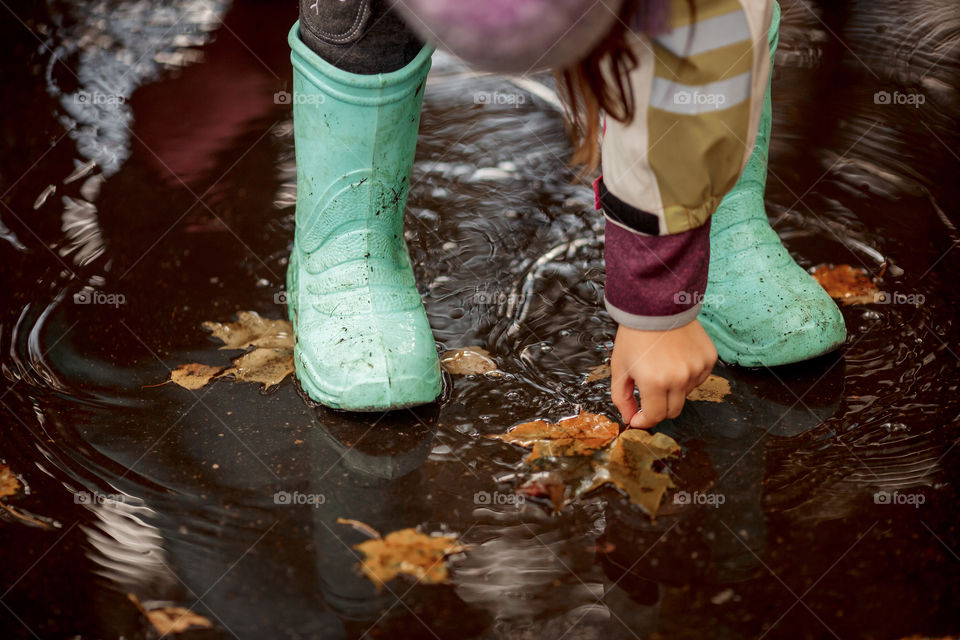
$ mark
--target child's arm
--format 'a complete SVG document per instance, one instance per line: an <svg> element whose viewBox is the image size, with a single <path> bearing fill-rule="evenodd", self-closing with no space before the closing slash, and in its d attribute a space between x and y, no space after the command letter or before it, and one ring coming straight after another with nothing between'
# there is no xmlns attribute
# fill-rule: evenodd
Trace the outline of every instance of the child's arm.
<svg viewBox="0 0 960 640"><path fill-rule="evenodd" d="M624 422L632 427L649 428L666 418L675 418L682 409L687 394L708 376L717 358L716 349L696 318L701 306L705 290L709 255L709 222L682 233L659 236L643 235L625 227L624 223L636 224L639 213L608 192L600 181L597 192L607 217L605 236L606 283L605 306L619 326L611 360L611 394ZM639 391L643 411L638 413L633 388Z"/></svg>
<svg viewBox="0 0 960 640"><path fill-rule="evenodd" d="M603 177L596 183L597 198L606 217L606 308L619 327L611 360L611 395L624 421L635 427L651 428L664 418L678 416L688 392L705 379L717 358L716 349L696 319L705 294L710 246L710 217L726 193L734 186L753 148L769 74L767 38L773 7L772 0L698 0L695 14L690 14L686 0L673 2L672 31L651 37L633 34L631 48L639 64L629 75L634 104L633 118L623 121L608 118L602 145ZM635 386L640 395L640 413L633 395Z"/></svg>

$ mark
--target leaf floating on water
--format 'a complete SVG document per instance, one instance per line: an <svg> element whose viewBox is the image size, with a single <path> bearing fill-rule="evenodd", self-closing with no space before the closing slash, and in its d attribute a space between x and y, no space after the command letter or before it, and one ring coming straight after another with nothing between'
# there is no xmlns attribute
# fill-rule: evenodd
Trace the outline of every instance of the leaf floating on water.
<svg viewBox="0 0 960 640"><path fill-rule="evenodd" d="M584 384L605 379L611 377L611 371L609 363L604 363L606 364L599 365L590 369L584 381Z"/></svg>
<svg viewBox="0 0 960 640"><path fill-rule="evenodd" d="M274 349L293 348L294 344L292 324L286 320L265 319L255 312L249 311L240 311L237 315L237 321L232 323L204 322L203 326L211 331L215 337L225 342L219 349L245 349L251 347L258 347Z"/></svg>
<svg viewBox="0 0 960 640"><path fill-rule="evenodd" d="M216 378L232 376L236 382L253 382L261 384L262 390L266 391L277 385L294 372L293 348L294 340L292 326L290 321L267 319L252 311L242 311L237 314L237 321L232 323L204 322L203 326L211 331L215 337L224 342L220 349L251 349L235 359L230 367L206 365L195 363L181 365L171 372L169 380L188 390L200 389Z"/></svg>
<svg viewBox="0 0 960 640"><path fill-rule="evenodd" d="M673 439L661 433L651 435L647 430L631 429L624 432L605 452L602 462L595 462L593 475L585 479L577 490L576 495L582 495L609 483L624 491L632 502L642 508L651 518L655 518L662 498L667 489L675 486L668 474L653 470L654 462L675 456L680 452L680 447Z"/></svg>
<svg viewBox="0 0 960 640"><path fill-rule="evenodd" d="M483 374L497 372L497 364L490 356L488 351L478 346L472 346L444 352L440 359L442 368L448 372L455 375Z"/></svg>
<svg viewBox="0 0 960 640"><path fill-rule="evenodd" d="M223 371L217 377L233 376L236 382L255 382L261 384L261 389L265 391L279 384L289 375L294 373L293 348L258 348L241 356L233 361L233 366Z"/></svg>
<svg viewBox="0 0 960 640"><path fill-rule="evenodd" d="M136 595L128 593L128 598L147 618L152 625L161 636L169 634L179 634L193 627L213 628L210 620L184 607L176 606L168 606L147 610L140 602Z"/></svg>
<svg viewBox="0 0 960 640"><path fill-rule="evenodd" d="M729 381L722 377L711 374L702 384L695 388L688 394L687 399L693 401L720 402L731 393L731 389Z"/></svg>
<svg viewBox="0 0 960 640"><path fill-rule="evenodd" d="M191 390L195 390L201 388L207 384L219 373L223 370L223 366L212 366L195 363L181 365L171 372L170 381L184 388Z"/></svg>
<svg viewBox="0 0 960 640"><path fill-rule="evenodd" d="M401 573L409 575L421 582L429 584L438 584L446 581L449 573L444 560L446 556L463 551L465 547L459 544L457 537L441 535L433 536L421 533L412 527L389 533L385 537L372 539L353 546L353 548L364 553L364 559L361 566L363 574L380 588Z"/></svg>
<svg viewBox="0 0 960 640"><path fill-rule="evenodd" d="M576 416L565 418L556 423L551 423L541 420L519 424L504 434L488 436L525 447L532 447L532 452L524 461L532 464L546 458L554 458L591 455L611 442L619 432L619 425L602 415L583 412Z"/></svg>
<svg viewBox="0 0 960 640"><path fill-rule="evenodd" d="M27 524L47 529L51 529L60 526L55 520L42 516L36 516L24 510L19 509L7 504L1 499L15 495L21 490L22 484L12 471L7 465L0 464L0 509L2 509L15 518Z"/></svg>
<svg viewBox="0 0 960 640"><path fill-rule="evenodd" d="M19 481L7 465L0 464L0 498L15 495L21 487L21 483Z"/></svg>
<svg viewBox="0 0 960 640"><path fill-rule="evenodd" d="M811 275L828 293L832 297L847 305L875 303L883 295L865 270L847 265L836 265L824 264L816 267L811 271Z"/></svg>

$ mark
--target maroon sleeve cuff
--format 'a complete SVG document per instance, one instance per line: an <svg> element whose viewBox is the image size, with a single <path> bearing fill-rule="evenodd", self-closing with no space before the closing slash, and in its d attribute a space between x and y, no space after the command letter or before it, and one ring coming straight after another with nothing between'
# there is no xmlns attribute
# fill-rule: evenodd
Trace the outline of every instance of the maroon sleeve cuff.
<svg viewBox="0 0 960 640"><path fill-rule="evenodd" d="M620 324L636 329L661 331L680 327L695 319L701 308L707 281L710 244L709 240L710 220L701 226L685 232L671 235L652 236L636 233L607 218L605 228L605 260L606 266L605 305L612 318Z"/></svg>

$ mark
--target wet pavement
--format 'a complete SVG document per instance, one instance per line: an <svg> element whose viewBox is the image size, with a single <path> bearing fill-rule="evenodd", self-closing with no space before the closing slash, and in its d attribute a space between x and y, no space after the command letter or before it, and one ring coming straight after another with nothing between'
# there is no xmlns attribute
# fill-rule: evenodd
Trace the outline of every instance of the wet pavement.
<svg viewBox="0 0 960 640"><path fill-rule="evenodd" d="M149 638L148 624L126 597L187 607L211 619L215 627L182 635L197 638L896 638L960 633L960 536L957 513L960 252L957 119L960 105L960 8L947 1L814 3L786 2L777 71L768 206L774 225L801 264L847 263L877 274L888 302L843 308L850 335L842 352L801 365L762 371L717 366L734 391L726 403L690 403L679 418L660 427L684 447L671 472L686 501L669 495L654 523L613 489L603 488L554 515L543 505L511 499L522 450L484 437L531 418L558 418L583 409L616 416L604 381L584 383L586 371L605 360L616 328L602 308L602 223L589 190L564 167L569 150L546 75L520 80L470 73L449 57L436 56L425 102L405 232L436 338L444 349L482 345L506 375L449 377L441 404L382 416L343 414L307 405L289 378L273 394L223 379L195 392L161 383L178 364L223 362L223 352L200 324L250 309L272 318L286 317L281 290L293 228L295 181L290 107L273 94L291 87L286 36L296 7L193 1L5 3L0 172L0 390L1 460L19 474L26 491L7 501L46 528L0 512L0 638ZM457 533L473 548L451 560L450 584L432 587L401 578L379 593L357 570L353 545L366 538L339 518L360 520L383 532L409 527ZM322 505L275 499L297 493Z"/></svg>

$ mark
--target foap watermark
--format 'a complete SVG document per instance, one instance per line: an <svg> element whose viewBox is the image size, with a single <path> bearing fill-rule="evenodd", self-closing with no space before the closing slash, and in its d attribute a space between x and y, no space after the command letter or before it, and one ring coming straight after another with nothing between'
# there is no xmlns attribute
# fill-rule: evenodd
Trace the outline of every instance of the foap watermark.
<svg viewBox="0 0 960 640"><path fill-rule="evenodd" d="M884 90L874 93L874 103L878 105L898 105L911 106L918 108L926 102L926 95L919 93L906 93L898 91L889 92Z"/></svg>
<svg viewBox="0 0 960 640"><path fill-rule="evenodd" d="M680 490L674 494L673 501L674 505L705 505L717 508L726 502L726 498L724 494L716 493L689 492Z"/></svg>
<svg viewBox="0 0 960 640"><path fill-rule="evenodd" d="M119 105L124 104L126 100L125 96L119 94L105 93L98 91L91 91L80 90L75 93L73 97L75 103L83 105Z"/></svg>
<svg viewBox="0 0 960 640"><path fill-rule="evenodd" d="M696 91L688 91L685 90L674 93L673 98L674 105L700 105L711 106L717 109L724 105L727 99L725 95L721 93L707 93Z"/></svg>
<svg viewBox="0 0 960 640"><path fill-rule="evenodd" d="M287 491L277 491L273 496L274 504L287 506L296 505L305 505L317 508L325 503L326 499L324 494L312 493L302 493L298 491L289 492Z"/></svg>
<svg viewBox="0 0 960 640"><path fill-rule="evenodd" d="M900 304L914 306L919 306L925 304L925 296L922 294L906 294L898 292L878 292L874 294L874 304Z"/></svg>
<svg viewBox="0 0 960 640"><path fill-rule="evenodd" d="M484 491L479 491L474 494L474 504L482 506L501 505L523 505L525 501L525 496L512 493L504 493L497 491L492 492Z"/></svg>
<svg viewBox="0 0 960 640"><path fill-rule="evenodd" d="M675 304L680 305L703 304L723 304L725 297L721 294L707 294L700 292L693 292L681 291L674 294L673 300Z"/></svg>
<svg viewBox="0 0 960 640"><path fill-rule="evenodd" d="M325 103L325 96L321 94L305 94L294 91L293 93L282 90L275 92L273 100L275 104L280 105L306 104L309 105L319 105Z"/></svg>
<svg viewBox="0 0 960 640"><path fill-rule="evenodd" d="M73 494L74 504L103 504L107 502L123 502L125 497L121 494L104 494L97 492L79 491Z"/></svg>
<svg viewBox="0 0 960 640"><path fill-rule="evenodd" d="M74 304L83 305L108 305L117 308L126 302L124 294L118 293L105 293L101 291L90 289L85 289L73 294L73 300Z"/></svg>
<svg viewBox="0 0 960 640"><path fill-rule="evenodd" d="M507 292L495 290L482 290L477 288L471 297L473 302L478 305L515 305L522 304L526 298L525 294L518 292Z"/></svg>
<svg viewBox="0 0 960 640"><path fill-rule="evenodd" d="M881 490L873 494L874 503L880 505L909 505L918 508L925 503L925 495L918 493L901 493L897 491L890 492Z"/></svg>
<svg viewBox="0 0 960 640"><path fill-rule="evenodd" d="M474 103L480 105L491 105L519 107L519 105L525 104L527 99L525 94L518 92L506 92L496 91L490 92L480 91L474 93Z"/></svg>

